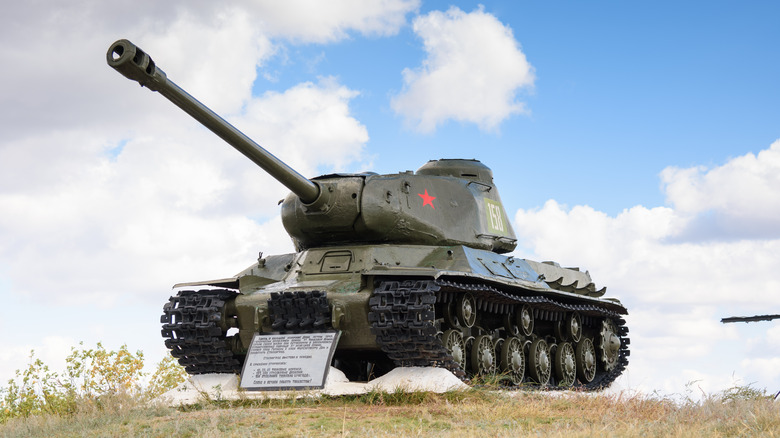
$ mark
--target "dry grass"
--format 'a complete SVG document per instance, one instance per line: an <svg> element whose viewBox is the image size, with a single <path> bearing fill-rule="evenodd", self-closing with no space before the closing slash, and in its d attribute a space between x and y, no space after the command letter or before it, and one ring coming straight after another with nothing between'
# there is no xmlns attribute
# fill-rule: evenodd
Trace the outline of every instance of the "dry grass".
<svg viewBox="0 0 780 438"><path fill-rule="evenodd" d="M181 409L141 406L130 400L114 400L103 406L89 406L70 416L42 416L11 420L0 427L0 436L93 437L122 436L179 437L214 436L238 437L341 436L359 437L364 436L563 436L568 437L589 436L685 436L780 436L780 402L752 393L726 393L696 401L675 402L664 398L641 396L512 392L500 392L483 389L443 394L419 393L373 393L362 396L297 400L289 399L263 401L223 402L204 401L201 405Z"/></svg>

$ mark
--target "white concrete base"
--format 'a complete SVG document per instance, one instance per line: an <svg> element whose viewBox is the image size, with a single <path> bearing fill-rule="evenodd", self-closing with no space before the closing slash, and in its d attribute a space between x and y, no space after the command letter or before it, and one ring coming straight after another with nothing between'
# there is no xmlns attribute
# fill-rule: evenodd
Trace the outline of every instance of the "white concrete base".
<svg viewBox="0 0 780 438"><path fill-rule="evenodd" d="M231 374L208 374L193 376L178 387L162 395L159 400L162 403L173 406L193 404L205 399L218 400L232 400L315 396L326 395L331 396L364 394L373 391L392 393L396 391L443 393L449 391L465 389L469 387L447 370L441 368L419 367L396 368L385 375L369 382L350 382L340 370L331 366L324 389L303 391L247 391L238 387L238 376Z"/></svg>

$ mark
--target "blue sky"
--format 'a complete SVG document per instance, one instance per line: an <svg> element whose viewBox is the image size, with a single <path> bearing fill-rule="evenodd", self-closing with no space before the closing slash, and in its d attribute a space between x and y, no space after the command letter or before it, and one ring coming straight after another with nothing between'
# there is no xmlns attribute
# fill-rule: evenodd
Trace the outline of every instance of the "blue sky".
<svg viewBox="0 0 780 438"><path fill-rule="evenodd" d="M538 75L533 88L519 93L532 114L513 117L488 134L473 124L449 122L432 136L406 130L389 106L388 96L402 90L400 70L419 65L425 55L418 38L408 26L391 38L355 38L330 46L311 44L287 49L285 61L273 59L269 67L277 81L257 81L255 91L280 90L318 75L335 76L361 93L352 106L353 114L370 129L372 152L409 148L420 156L383 154L377 171L390 172L413 165L446 147L458 156L473 156L484 144L498 150L519 152L525 172L515 174L517 161L485 158L502 181L509 174L524 187L547 179L549 188L544 191L518 191L517 206L537 205L552 197L568 204L586 203L612 214L636 204L662 205L664 201L656 175L666 166L718 165L733 156L757 152L776 139L778 55L771 42L778 38L772 6L740 5L731 2L629 5L594 3L504 2L482 7L509 27ZM468 13L480 7L478 2L463 2L456 5ZM632 190L615 190L616 181L631 182ZM441 5L422 3L420 13L436 10ZM358 53L375 53L381 56L354 56Z"/></svg>
<svg viewBox="0 0 780 438"><path fill-rule="evenodd" d="M30 348L56 365L78 341L141 349L154 361L165 355L156 320L174 282L230 276L250 264L259 250L271 255L292 249L279 223L276 202L286 191L163 99L134 85L105 66L104 52L115 39L128 38L150 53L169 77L304 174L369 170L385 173L416 169L431 158L477 158L492 168L506 208L521 239L517 255L587 267L597 282L629 306L632 347L630 370L617 387L648 392L683 393L690 381L709 393L739 383L780 390L780 321L725 327L717 321L726 315L780 312L780 284L776 281L780 242L780 107L779 7L773 2L497 2L493 3L392 0L372 2L254 2L228 8L205 2L146 2L122 14L101 2L77 1L64 5L13 4L0 20L0 56L14 67L0 71L0 133L0 294L5 300L0 329L25 335L3 337L0 352L0 382L24 365Z"/></svg>

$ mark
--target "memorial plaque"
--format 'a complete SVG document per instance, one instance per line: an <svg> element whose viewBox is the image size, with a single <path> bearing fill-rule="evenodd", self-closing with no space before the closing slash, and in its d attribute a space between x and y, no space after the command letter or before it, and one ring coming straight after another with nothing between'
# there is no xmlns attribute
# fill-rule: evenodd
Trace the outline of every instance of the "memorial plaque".
<svg viewBox="0 0 780 438"><path fill-rule="evenodd" d="M325 332L323 333L277 334L256 334L253 338L243 366L240 385L244 389L255 390L323 389L338 340L340 332Z"/></svg>

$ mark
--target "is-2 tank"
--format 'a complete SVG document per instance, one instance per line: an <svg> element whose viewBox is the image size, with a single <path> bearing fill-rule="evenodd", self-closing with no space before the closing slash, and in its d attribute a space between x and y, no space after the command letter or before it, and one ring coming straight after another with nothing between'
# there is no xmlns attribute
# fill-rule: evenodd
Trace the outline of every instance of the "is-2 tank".
<svg viewBox="0 0 780 438"><path fill-rule="evenodd" d="M239 373L250 342L257 333L341 331L333 364L353 379L363 379L399 366L433 366L446 368L462 379L498 374L508 384L535 387L576 387L595 390L609 385L625 369L629 356L625 308L617 299L603 298L606 288L597 289L586 271L504 255L515 250L516 238L489 169L477 160L445 159L430 161L417 170L384 175L370 173L325 175L309 180L296 172L170 81L145 52L126 40L118 40L107 50L107 63L128 78L166 97L291 190L281 206L282 221L295 246L296 253L263 256L234 277L175 285L193 289L180 291L165 304L161 321L165 344L190 374Z"/></svg>

